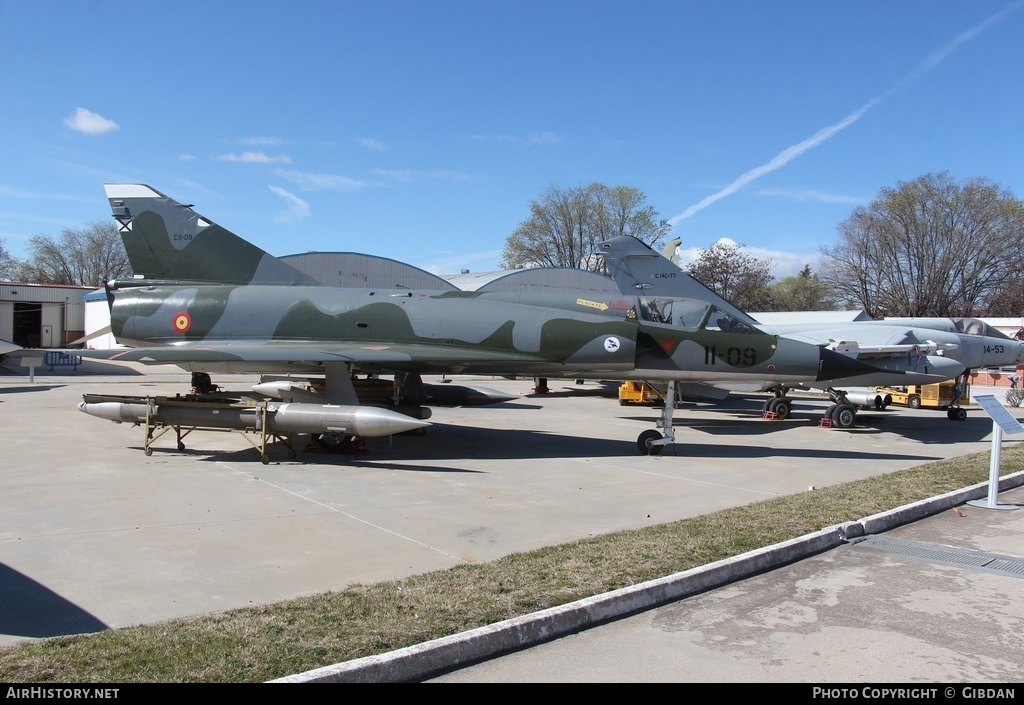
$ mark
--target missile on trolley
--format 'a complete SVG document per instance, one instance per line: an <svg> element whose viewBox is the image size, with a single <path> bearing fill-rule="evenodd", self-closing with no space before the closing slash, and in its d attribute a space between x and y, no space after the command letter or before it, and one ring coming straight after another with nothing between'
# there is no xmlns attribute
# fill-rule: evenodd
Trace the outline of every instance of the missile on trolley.
<svg viewBox="0 0 1024 705"><path fill-rule="evenodd" d="M90 402L82 401L78 406L79 410L90 415L120 423L145 423L179 427L264 431L274 434L305 433L379 437L424 428L430 423L386 409L376 407L347 405L340 406L304 403L288 403L254 406L156 403L151 407L145 403L112 401Z"/></svg>

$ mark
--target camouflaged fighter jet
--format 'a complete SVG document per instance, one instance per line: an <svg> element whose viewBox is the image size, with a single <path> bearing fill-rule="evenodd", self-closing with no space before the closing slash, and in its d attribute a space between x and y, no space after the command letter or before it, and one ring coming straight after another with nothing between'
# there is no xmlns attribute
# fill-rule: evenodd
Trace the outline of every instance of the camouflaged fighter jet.
<svg viewBox="0 0 1024 705"><path fill-rule="evenodd" d="M857 407L885 405L877 393L842 390L840 386L895 386L922 385L958 379L961 395L972 369L1024 364L1024 342L1012 339L980 320L972 318L888 318L884 320L829 324L764 325L736 308L699 282L669 259L632 237L617 237L601 244L601 252L621 292L646 292L651 298L683 296L703 298L748 324L786 339L814 344L857 359L878 368L876 372L849 379L833 378L825 385L810 380L800 383L767 380L752 384L750 380L731 380L712 384L716 387L741 391L772 391L775 397L765 402L765 409L785 418L791 412L791 403L785 393L792 388L823 388L835 403L825 412L835 426L846 428L854 426ZM968 415L957 399L946 411L950 420L963 420Z"/></svg>
<svg viewBox="0 0 1024 705"><path fill-rule="evenodd" d="M144 184L107 184L105 189L136 278L106 283L113 335L130 349L84 352L88 357L155 364L175 364L202 378L210 372L323 375L321 386L268 407L265 420L256 419L276 434L300 433L323 437L381 436L428 424L399 408L370 408L361 404L352 378L357 375L394 374L396 400L414 406L423 402L421 374L474 374L616 380L656 378L669 381L770 380L778 381L823 380L871 372L872 367L821 347L769 335L702 300L638 296L593 297L555 294L411 290L388 288L340 288L327 286ZM85 400L81 410L110 420L139 422L144 411L139 405ZM642 453L657 453L674 439L671 399L657 430L644 431L637 441ZM243 426L252 418L219 419L226 427ZM189 423L167 411L168 423Z"/></svg>

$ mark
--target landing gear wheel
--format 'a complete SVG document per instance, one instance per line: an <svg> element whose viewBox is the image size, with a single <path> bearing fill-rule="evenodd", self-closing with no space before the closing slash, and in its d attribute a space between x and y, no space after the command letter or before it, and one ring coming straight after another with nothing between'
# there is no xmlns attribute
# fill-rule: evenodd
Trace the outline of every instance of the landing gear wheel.
<svg viewBox="0 0 1024 705"><path fill-rule="evenodd" d="M333 434L319 434L314 439L316 443L324 452L331 453L340 452L347 438L346 436Z"/></svg>
<svg viewBox="0 0 1024 705"><path fill-rule="evenodd" d="M261 460L262 464L267 465L269 464L269 457L265 454L261 456Z"/></svg>
<svg viewBox="0 0 1024 705"><path fill-rule="evenodd" d="M947 410L947 416L950 420L961 421L967 419L967 410L962 408L951 408Z"/></svg>
<svg viewBox="0 0 1024 705"><path fill-rule="evenodd" d="M768 413L771 409L772 405L777 401L774 397L766 400L763 405L763 412Z"/></svg>
<svg viewBox="0 0 1024 705"><path fill-rule="evenodd" d="M296 458L298 453L304 451L313 440L312 434L304 433L290 433L287 439L287 445L289 448L289 457L293 459Z"/></svg>
<svg viewBox="0 0 1024 705"><path fill-rule="evenodd" d="M792 405L788 399L778 398L771 401L768 407L768 411L775 413L779 419L785 419L790 416L792 409Z"/></svg>
<svg viewBox="0 0 1024 705"><path fill-rule="evenodd" d="M185 450L185 445L184 443L179 441L177 444L177 448L180 452Z"/></svg>
<svg viewBox="0 0 1024 705"><path fill-rule="evenodd" d="M193 393L198 394L206 394L215 390L215 385L213 385L210 375L204 372L193 372L191 379Z"/></svg>
<svg viewBox="0 0 1024 705"><path fill-rule="evenodd" d="M838 405L834 403L827 407L822 418L832 420L833 414Z"/></svg>
<svg viewBox="0 0 1024 705"><path fill-rule="evenodd" d="M856 409L851 405L845 404L841 404L836 406L832 413L832 418L834 426L841 428L851 428L855 425L856 417Z"/></svg>
<svg viewBox="0 0 1024 705"><path fill-rule="evenodd" d="M144 452L146 456L151 456L153 452L152 449L147 447L148 448L145 448Z"/></svg>
<svg viewBox="0 0 1024 705"><path fill-rule="evenodd" d="M921 409L921 400L920 396L915 395L908 398L908 407L912 409Z"/></svg>
<svg viewBox="0 0 1024 705"><path fill-rule="evenodd" d="M638 448L641 454L646 455L660 455L664 446L658 445L652 445L652 442L662 439L662 434L656 430L650 429L641 433L638 438L637 443Z"/></svg>

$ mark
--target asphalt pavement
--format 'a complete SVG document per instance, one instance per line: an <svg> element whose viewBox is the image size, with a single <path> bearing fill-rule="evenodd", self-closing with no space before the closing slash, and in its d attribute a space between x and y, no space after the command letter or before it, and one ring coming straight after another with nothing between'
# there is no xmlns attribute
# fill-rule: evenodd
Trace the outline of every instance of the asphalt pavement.
<svg viewBox="0 0 1024 705"><path fill-rule="evenodd" d="M549 395L532 395L533 380L459 379L519 395L517 400L491 407L436 409L426 432L367 441L366 452L347 454L302 453L292 460L284 447L271 447L269 466L238 433L192 433L180 452L170 434L145 455L142 428L98 420L75 409L84 393L161 395L187 391L189 374L170 367L147 368L86 361L76 372L36 370L34 381L11 363L0 377L0 414L4 428L4 460L0 468L0 645L199 615L476 562L598 534L670 521L989 449L993 423L978 409L961 423L935 411L898 409L861 413L853 430L819 428L817 421L828 400L802 397L788 421L764 421L759 398L735 395L721 404L685 402L676 415L677 445L656 458L638 455L635 437L655 424L657 409L622 406L603 384L551 380ZM1020 578L887 554L844 542L787 564L790 577L760 569L750 577L539 646L542 660L530 663L534 647L439 677L434 671L393 678L360 664L335 666L333 680L381 679L627 681L732 679L809 680L797 665L819 653L828 658L828 680L859 679L871 663L842 672L837 665L870 650L853 637L875 638L876 658L888 665L916 644L931 670L903 671L903 680L954 678L1002 681L1003 662L1021 664ZM924 531L918 540L1020 559L1023 513L956 505L894 531ZM891 609L875 621L828 623L847 602L854 614L876 605ZM924 618L948 626L946 636L903 632ZM214 382L240 390L257 381L253 376L223 376ZM559 649L591 669L555 668ZM672 646L679 656L660 666L649 654ZM599 646L607 629L621 629L621 643ZM860 561L853 583L845 584L844 561ZM924 572L902 590L893 576ZM749 583L774 576L789 589ZM447 665L462 665L482 656L468 653ZM888 597L868 597L873 586L893 591ZM993 648L967 647L975 635ZM796 601L801 595L817 600L811 608Z"/></svg>

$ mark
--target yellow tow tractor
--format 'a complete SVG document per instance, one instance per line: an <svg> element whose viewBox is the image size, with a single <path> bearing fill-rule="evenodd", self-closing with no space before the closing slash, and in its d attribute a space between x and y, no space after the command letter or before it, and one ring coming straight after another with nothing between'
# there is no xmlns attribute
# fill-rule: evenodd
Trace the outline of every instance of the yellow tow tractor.
<svg viewBox="0 0 1024 705"><path fill-rule="evenodd" d="M966 418L968 412L961 405L970 403L970 387L969 383L962 387L953 379L939 383L924 385L911 385L904 387L875 387L876 391L890 396L892 404L904 406L914 409L929 409L946 410L948 418L952 420L962 420Z"/></svg>
<svg viewBox="0 0 1024 705"><path fill-rule="evenodd" d="M663 383L658 385L640 381L626 380L620 383L619 394L619 401L620 405L636 404L641 405L655 405L664 404L664 397L667 391L667 385Z"/></svg>

